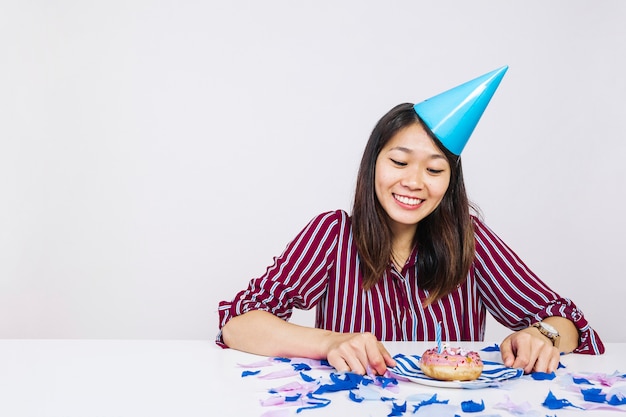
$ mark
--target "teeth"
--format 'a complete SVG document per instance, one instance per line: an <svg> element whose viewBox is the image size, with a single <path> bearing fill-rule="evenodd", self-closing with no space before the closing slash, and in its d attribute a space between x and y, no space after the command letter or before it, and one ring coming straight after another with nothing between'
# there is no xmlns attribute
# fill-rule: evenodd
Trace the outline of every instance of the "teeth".
<svg viewBox="0 0 626 417"><path fill-rule="evenodd" d="M412 205L417 205L423 201L424 200L413 198L403 196L395 195L395 198L399 201L405 204Z"/></svg>

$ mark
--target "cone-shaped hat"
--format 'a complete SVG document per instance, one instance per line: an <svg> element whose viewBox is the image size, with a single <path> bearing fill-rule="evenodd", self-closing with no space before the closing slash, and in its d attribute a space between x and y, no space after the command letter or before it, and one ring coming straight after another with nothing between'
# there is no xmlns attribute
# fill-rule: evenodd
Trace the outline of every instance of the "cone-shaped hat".
<svg viewBox="0 0 626 417"><path fill-rule="evenodd" d="M415 104L414 108L416 112L446 148L456 155L460 155L467 142L504 75L508 69L508 66L504 66L437 95L420 103Z"/></svg>

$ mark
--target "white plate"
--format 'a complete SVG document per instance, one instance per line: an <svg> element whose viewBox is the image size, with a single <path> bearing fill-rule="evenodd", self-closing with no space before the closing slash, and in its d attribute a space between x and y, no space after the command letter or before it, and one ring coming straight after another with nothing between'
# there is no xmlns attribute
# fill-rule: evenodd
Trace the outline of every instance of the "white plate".
<svg viewBox="0 0 626 417"><path fill-rule="evenodd" d="M396 367L388 369L394 374L408 379L413 382L432 387L451 388L467 388L471 389L498 386L504 381L520 378L523 374L523 370L521 369L506 367L500 363L483 360L484 367L481 375L478 379L471 381L446 381L436 380L425 375L421 370L419 366L420 355L406 355L400 354L393 357L397 363Z"/></svg>

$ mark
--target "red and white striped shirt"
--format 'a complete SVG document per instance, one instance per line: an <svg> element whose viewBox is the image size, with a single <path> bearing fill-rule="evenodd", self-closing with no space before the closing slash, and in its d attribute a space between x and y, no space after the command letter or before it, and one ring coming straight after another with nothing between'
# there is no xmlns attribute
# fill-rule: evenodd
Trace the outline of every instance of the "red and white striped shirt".
<svg viewBox="0 0 626 417"><path fill-rule="evenodd" d="M230 318L252 310L264 310L288 321L294 308L303 309L317 308L315 327L341 332L371 332L381 341L435 340L436 323L441 322L442 339L449 341L483 341L487 310L500 323L513 330L520 330L549 316L561 316L570 319L579 330L580 338L576 353L600 354L605 349L597 333L591 328L581 312L571 300L561 297L542 282L480 219L474 218L476 246L475 258L466 281L454 291L426 308L422 308L422 300L427 298L428 292L420 288L416 263L417 251L412 254L400 273L391 263L383 277L368 291L363 290L359 259L351 228L351 219L345 211L339 210L318 215L294 239L261 277L251 280L247 288L237 294L233 300L219 302L219 332L216 342L222 346L221 329Z"/></svg>

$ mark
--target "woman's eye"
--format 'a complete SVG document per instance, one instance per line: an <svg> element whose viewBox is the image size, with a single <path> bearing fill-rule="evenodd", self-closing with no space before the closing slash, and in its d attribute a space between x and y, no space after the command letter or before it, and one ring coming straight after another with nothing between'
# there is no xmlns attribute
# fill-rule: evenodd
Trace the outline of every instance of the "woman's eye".
<svg viewBox="0 0 626 417"><path fill-rule="evenodd" d="M407 163L392 159L391 157L390 159L394 165L398 166L402 166L402 167L407 165Z"/></svg>
<svg viewBox="0 0 626 417"><path fill-rule="evenodd" d="M440 174L445 170L441 169L437 169L429 168L427 169L429 173L434 174Z"/></svg>

